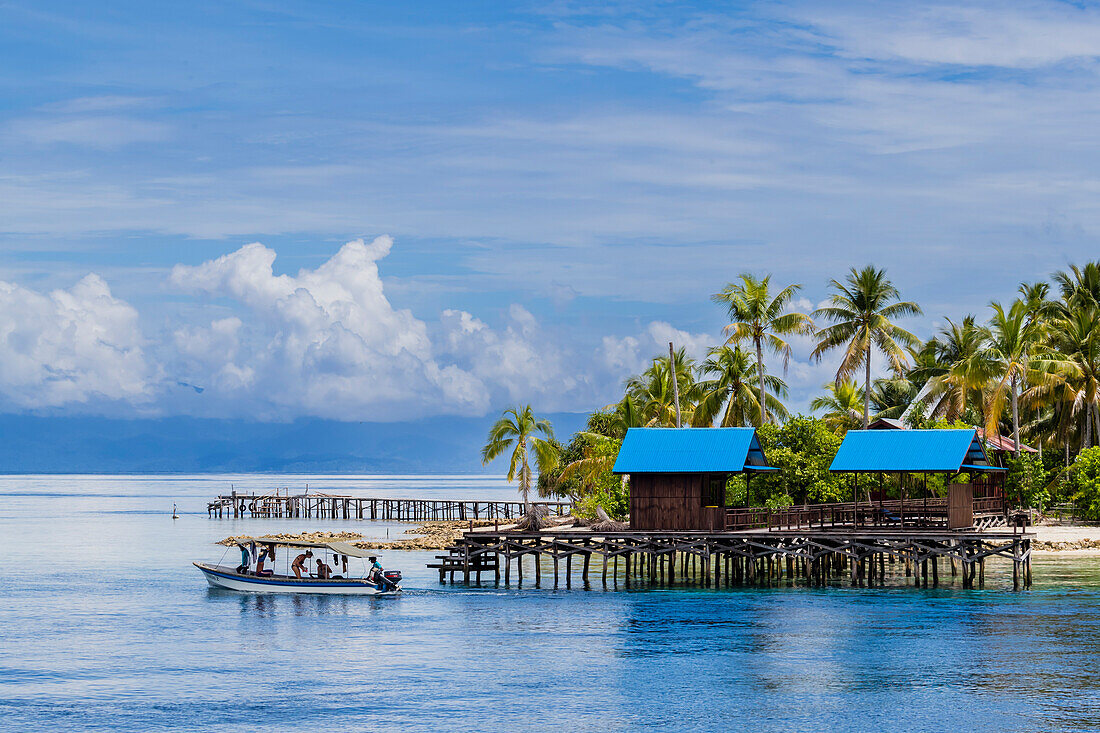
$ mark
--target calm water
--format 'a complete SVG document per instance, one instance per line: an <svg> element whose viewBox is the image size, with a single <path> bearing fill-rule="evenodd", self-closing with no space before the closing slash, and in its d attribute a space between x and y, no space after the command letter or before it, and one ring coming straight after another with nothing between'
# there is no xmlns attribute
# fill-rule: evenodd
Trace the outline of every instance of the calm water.
<svg viewBox="0 0 1100 733"><path fill-rule="evenodd" d="M221 555L210 543L232 533L345 526L381 535L405 528L372 523L207 520L204 501L233 483L242 488L284 486L403 495L501 497L514 495L500 480L462 477L294 478L202 477L0 477L0 534L3 538L5 592L0 597L0 728L7 730L202 731L487 730L682 730L831 731L906 730L1086 731L1100 727L1100 559L1037 561L1035 590L1013 594L1004 566L992 569L985 591L892 589L619 590L473 589L440 586L424 565L433 553L387 553L386 564L405 571L407 593L395 599L245 596L210 590L190 561ZM185 512L178 522L168 518L173 501Z"/></svg>

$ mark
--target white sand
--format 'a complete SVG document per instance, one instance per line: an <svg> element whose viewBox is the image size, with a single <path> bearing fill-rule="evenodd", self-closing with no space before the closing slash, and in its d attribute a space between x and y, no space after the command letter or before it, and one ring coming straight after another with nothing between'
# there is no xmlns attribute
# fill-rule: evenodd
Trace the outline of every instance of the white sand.
<svg viewBox="0 0 1100 733"><path fill-rule="evenodd" d="M1040 524L1028 528L1028 532L1034 532L1037 542L1062 543L1096 543L1096 547L1069 547L1062 549L1041 549L1037 548L1033 551L1064 557L1085 557L1100 556L1100 527L1044 525Z"/></svg>

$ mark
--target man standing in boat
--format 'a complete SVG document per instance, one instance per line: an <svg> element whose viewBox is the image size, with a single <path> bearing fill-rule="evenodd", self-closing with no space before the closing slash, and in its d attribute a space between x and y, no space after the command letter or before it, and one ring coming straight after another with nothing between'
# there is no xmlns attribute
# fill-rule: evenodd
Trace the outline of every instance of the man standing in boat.
<svg viewBox="0 0 1100 733"><path fill-rule="evenodd" d="M301 580L303 571L308 575L309 571L307 565L309 559L313 557L312 551L307 549L306 551L298 555L293 561L291 568L298 580Z"/></svg>

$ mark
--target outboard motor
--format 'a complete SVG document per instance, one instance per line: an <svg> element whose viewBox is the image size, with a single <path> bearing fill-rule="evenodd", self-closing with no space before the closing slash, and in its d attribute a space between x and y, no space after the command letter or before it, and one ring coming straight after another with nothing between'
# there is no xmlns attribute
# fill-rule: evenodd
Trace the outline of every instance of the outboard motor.
<svg viewBox="0 0 1100 733"><path fill-rule="evenodd" d="M384 578L389 587L397 588L402 579L402 575L400 571L392 570L388 570L383 573Z"/></svg>

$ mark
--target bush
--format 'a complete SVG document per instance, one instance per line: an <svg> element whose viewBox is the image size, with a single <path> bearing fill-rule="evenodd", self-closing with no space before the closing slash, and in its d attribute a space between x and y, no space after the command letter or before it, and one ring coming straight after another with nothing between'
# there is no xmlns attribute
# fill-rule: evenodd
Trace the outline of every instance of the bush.
<svg viewBox="0 0 1100 733"><path fill-rule="evenodd" d="M850 489L843 477L829 473L829 467L840 445L842 439L827 428L822 420L799 415L790 419L782 426L766 425L758 429L758 435L769 463L781 470L775 474L752 478L751 487L754 502L762 501L766 504L773 499L778 502L789 501L789 505L794 503L843 501L850 499Z"/></svg>
<svg viewBox="0 0 1100 733"><path fill-rule="evenodd" d="M1069 477L1069 484L1073 493L1072 498L1080 513L1085 519L1096 520L1100 519L1100 447L1092 447L1081 451L1078 455L1072 466Z"/></svg>
<svg viewBox="0 0 1100 733"><path fill-rule="evenodd" d="M1041 509L1051 503L1051 497L1046 489L1050 479L1038 455L1022 454L1018 457L1006 456L1005 462L1008 470L1005 479L1006 498L1015 501L1022 507Z"/></svg>

